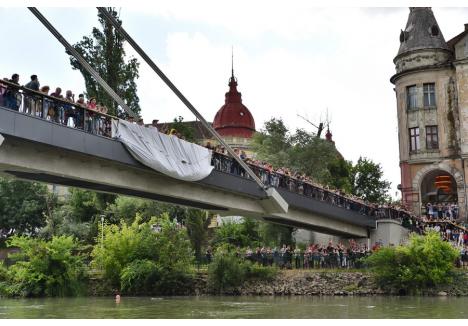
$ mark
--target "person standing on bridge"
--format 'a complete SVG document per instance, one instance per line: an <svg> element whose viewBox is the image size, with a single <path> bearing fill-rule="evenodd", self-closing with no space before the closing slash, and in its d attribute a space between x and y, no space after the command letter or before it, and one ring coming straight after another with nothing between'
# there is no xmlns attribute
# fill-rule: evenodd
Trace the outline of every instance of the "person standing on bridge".
<svg viewBox="0 0 468 326"><path fill-rule="evenodd" d="M64 109L61 103L55 103L54 107L49 107L49 115L51 116L51 120L56 122L63 123L64 115ZM61 99L63 99L63 95L61 94L62 90L60 87L57 87L55 91L49 96L55 97Z"/></svg>
<svg viewBox="0 0 468 326"><path fill-rule="evenodd" d="M28 113L35 116L36 114L36 101L35 97L31 94L25 94L24 111L26 113ZM36 75L31 75L31 81L27 83L24 87L35 91L39 91L40 84L38 80L38 76Z"/></svg>
<svg viewBox="0 0 468 326"><path fill-rule="evenodd" d="M95 97L91 97L88 102L87 106L88 110L87 110L86 127L86 131L95 134L96 132L96 116L95 112L97 109L97 102Z"/></svg>
<svg viewBox="0 0 468 326"><path fill-rule="evenodd" d="M151 124L150 127L155 128L157 130L158 130L158 126L157 125L159 121L158 119L154 119Z"/></svg>
<svg viewBox="0 0 468 326"><path fill-rule="evenodd" d="M3 94L5 102L6 107L16 111L18 111L21 103L21 97L18 98L19 93L17 88L10 86L9 86L4 94ZM19 74L14 73L16 74L13 74L10 80L8 80L10 83L15 84L19 86Z"/></svg>
<svg viewBox="0 0 468 326"><path fill-rule="evenodd" d="M75 106L66 104L65 106L64 104L64 124L68 126L69 118L72 118L73 123L73 127L75 127L77 123L76 120ZM75 96L71 90L67 90L65 100L70 103L73 104L75 103L74 96Z"/></svg>

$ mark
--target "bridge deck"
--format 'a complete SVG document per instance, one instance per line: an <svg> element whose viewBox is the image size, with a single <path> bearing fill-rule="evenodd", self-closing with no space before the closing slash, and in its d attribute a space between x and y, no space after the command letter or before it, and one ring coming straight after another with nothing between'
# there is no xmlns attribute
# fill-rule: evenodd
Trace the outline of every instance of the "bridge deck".
<svg viewBox="0 0 468 326"><path fill-rule="evenodd" d="M32 143L36 146L58 149L64 152L78 153L92 160L103 160L123 165L129 168L142 170L146 173L161 174L146 167L134 159L121 143L115 140L86 132L22 113L4 108L0 108L0 134L4 136L6 141L21 147L22 142ZM3 171L21 178L56 184L86 188L100 191L118 193L211 210L218 211L227 209L218 203L202 203L183 198L176 198L148 192L144 192L121 187L114 187L48 173L41 171L18 169L3 169ZM338 221L368 229L375 227L375 219L325 202L279 188L278 190L283 198L288 202L290 208L319 215L334 221ZM260 200L265 198L264 192L251 180L235 175L214 170L208 177L195 183L203 187L218 189L228 193L240 194ZM294 225L299 223L272 216L263 216L264 218L278 223ZM328 230L328 233L340 233L340 230ZM317 226L316 230L325 231L322 227ZM178 181L182 186L186 181ZM0 165L1 163L1 149L0 145ZM312 225L308 228L314 229Z"/></svg>

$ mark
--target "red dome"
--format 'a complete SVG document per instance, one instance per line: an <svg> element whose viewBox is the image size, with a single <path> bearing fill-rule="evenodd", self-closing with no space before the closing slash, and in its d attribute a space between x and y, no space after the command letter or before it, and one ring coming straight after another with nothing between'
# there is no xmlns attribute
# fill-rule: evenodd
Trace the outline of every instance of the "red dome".
<svg viewBox="0 0 468 326"><path fill-rule="evenodd" d="M225 95L225 103L216 114L213 123L214 129L222 136L230 136L248 138L252 137L255 130L255 123L252 115L246 106L242 105L241 93L237 91L237 82L233 74L229 83L230 90Z"/></svg>

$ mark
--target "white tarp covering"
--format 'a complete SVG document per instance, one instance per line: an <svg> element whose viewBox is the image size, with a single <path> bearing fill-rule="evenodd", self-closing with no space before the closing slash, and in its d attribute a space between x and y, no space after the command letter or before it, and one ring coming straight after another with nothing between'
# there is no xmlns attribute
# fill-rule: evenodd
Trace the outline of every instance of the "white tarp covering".
<svg viewBox="0 0 468 326"><path fill-rule="evenodd" d="M211 172L213 168L211 165L211 153L208 149L181 139L175 136L171 136L158 132L156 128L142 126L122 120L113 120L112 125L112 136L122 142L132 155L132 156L143 164L157 171L174 178L186 181L198 181L208 176Z"/></svg>

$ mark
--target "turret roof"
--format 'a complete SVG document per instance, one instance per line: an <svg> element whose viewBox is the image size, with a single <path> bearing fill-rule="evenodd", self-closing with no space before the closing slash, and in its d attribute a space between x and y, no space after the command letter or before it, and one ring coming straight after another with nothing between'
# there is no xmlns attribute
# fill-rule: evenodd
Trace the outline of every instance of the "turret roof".
<svg viewBox="0 0 468 326"><path fill-rule="evenodd" d="M444 38L435 18L431 8L429 7L410 7L410 11L407 24L405 30L400 32L400 47L397 56L413 51L423 49L439 49L450 50Z"/></svg>

